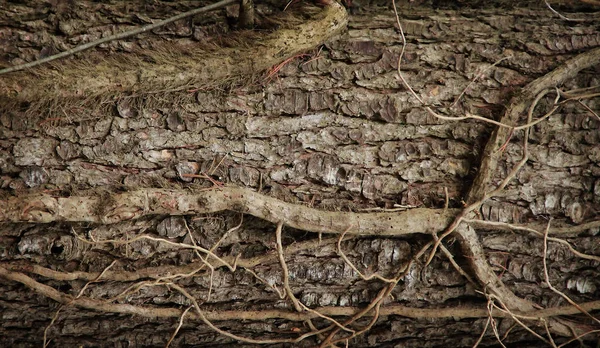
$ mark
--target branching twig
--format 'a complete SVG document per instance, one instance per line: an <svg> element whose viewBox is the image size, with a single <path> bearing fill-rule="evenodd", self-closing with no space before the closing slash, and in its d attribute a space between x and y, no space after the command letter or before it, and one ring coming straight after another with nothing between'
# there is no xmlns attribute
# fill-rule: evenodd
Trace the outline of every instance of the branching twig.
<svg viewBox="0 0 600 348"><path fill-rule="evenodd" d="M174 242L166 239L154 237L149 235L140 235L126 241L113 239L109 240L101 240L89 241L76 234L76 237L81 241L85 243L94 244L104 244L109 243L115 245L124 245L132 243L136 241L143 240L149 240L169 245L183 249L190 249L201 252L220 262L220 264L227 267L230 271L234 272L236 268L236 264L231 264L226 261L209 250L201 247L187 244L183 243Z"/></svg>
<svg viewBox="0 0 600 348"><path fill-rule="evenodd" d="M80 290L78 293L68 304L62 305L59 307L48 326L44 329L43 340L43 347L46 348L50 342L47 339L47 334L49 330L56 321L61 310L66 306L71 305L74 300L81 297L89 285L93 283L98 282L107 271L113 266L114 266L117 261L118 260L114 260L111 264L104 268L104 270L93 280L88 281Z"/></svg>
<svg viewBox="0 0 600 348"><path fill-rule="evenodd" d="M556 293L562 297L570 304L579 310L588 317L600 325L600 319L593 316L587 311L582 308L575 302L569 297L565 294L557 289L551 284L547 265L547 253L548 231L551 221L549 221L548 226L544 232L543 255L543 265L545 281L548 286L552 291Z"/></svg>
<svg viewBox="0 0 600 348"><path fill-rule="evenodd" d="M279 260L282 270L282 274L283 286L286 294L292 303L297 312L302 312L303 310L294 294L289 285L289 272L285 260L283 252L282 239L282 232L283 222L278 222L276 230L276 241Z"/></svg>
<svg viewBox="0 0 600 348"><path fill-rule="evenodd" d="M278 222L276 230L276 241L280 264L282 269L282 273L283 283L284 289L287 296L292 302L294 307L297 312L302 312L305 310L317 315L317 316L327 320L331 322L342 330L354 333L355 331L348 328L332 318L322 314L315 310L309 308L298 300L295 296L289 284L289 271L285 259L283 251L282 240L282 234L283 222Z"/></svg>
<svg viewBox="0 0 600 348"><path fill-rule="evenodd" d="M370 303L368 306L357 313L342 324L346 326L361 318L374 309L374 314L372 320L362 329L349 336L333 340L339 329L333 330L326 339L322 342L321 347L325 347L329 344L333 344L346 341L352 338L362 334L371 328L376 322L380 314L380 310L384 299L389 296L398 283L407 272L409 272L413 262L421 258L424 253L430 248L432 243L428 243L422 247L419 252L404 265L399 268L394 278L395 281L386 285Z"/></svg>
<svg viewBox="0 0 600 348"><path fill-rule="evenodd" d="M292 343L296 341L293 339L286 339L264 340L258 340L244 337L236 335L218 328L207 319L201 309L196 299L184 289L177 285L172 285L171 287L180 293L191 301L196 312L199 318L208 326L213 330L222 335L233 339L242 342L253 344L264 344L287 343Z"/></svg>
<svg viewBox="0 0 600 348"><path fill-rule="evenodd" d="M492 68L495 67L503 61L506 60L514 58L512 56L508 56L500 59L495 62L491 65L483 69L480 73L476 75L457 97L450 107L451 108L455 107L462 97L471 86L488 71Z"/></svg>
<svg viewBox="0 0 600 348"><path fill-rule="evenodd" d="M496 320L494 319L493 310L495 306L494 305L493 301L489 298L488 301L487 306L489 315L488 318L489 322L490 321L493 333L500 345L504 348L506 348L506 347L503 343L498 331L497 324Z"/></svg>
<svg viewBox="0 0 600 348"><path fill-rule="evenodd" d="M551 237L547 236L547 233L539 232L538 230L524 226L501 222L470 219L464 219L463 221L470 224L474 224L482 227L487 226L497 228L502 228L510 230L518 231L522 231L532 233L542 238L546 235L547 240L561 244L565 246L576 256L583 259L598 261L600 262L600 256L588 254L580 252L573 247L569 242L561 238ZM550 231L549 227L545 231Z"/></svg>
<svg viewBox="0 0 600 348"><path fill-rule="evenodd" d="M587 335L595 333L600 333L600 329L598 330L591 330L587 332L585 332L576 336L560 345L559 348L561 348L575 341L580 340L581 340L581 338Z"/></svg>
<svg viewBox="0 0 600 348"><path fill-rule="evenodd" d="M507 314L517 323L526 330L539 339L546 343L550 345L550 342L540 335L533 330L519 319L521 317L514 314L498 297L493 295L489 295L490 297L499 302L502 308L492 302L492 305L497 309ZM532 320L538 318L527 318Z"/></svg>
<svg viewBox="0 0 600 348"><path fill-rule="evenodd" d="M178 277L187 277L197 273L203 270L204 266L203 262L196 261L186 265L176 266L166 266L150 267L138 270L134 272L128 272L123 270L115 271L108 271L103 275L102 279L122 282L135 281L146 278L159 279L163 280ZM68 272L58 271L43 267L37 264L20 261L14 261L10 262L0 262L0 266L5 267L10 270L36 274L49 279L64 281L68 281L80 279L85 280L92 280L97 278L99 273L78 271ZM277 260L277 253L267 253L267 254L249 258L237 258L237 264L234 257L221 257L229 263L233 263L249 272L262 282L267 283L264 279L260 278L251 271L251 268L260 264L265 264ZM285 247L284 254L289 255L317 247L326 247L333 245L337 242L337 238L328 238L320 242L316 240L301 241ZM278 293L280 291L275 288Z"/></svg>
<svg viewBox="0 0 600 348"><path fill-rule="evenodd" d="M382 281L386 283L394 283L398 281L396 279L392 279L386 278L380 275L376 272L368 276L363 275L356 267L347 257L343 251L341 244L346 233L350 230L352 226L344 231L338 238L337 247L338 255L351 267L353 271L357 273L363 280L368 281L374 278Z"/></svg>
<svg viewBox="0 0 600 348"><path fill-rule="evenodd" d="M499 194L517 174L526 163L529 157L528 148L529 132L530 128L526 128L523 140L523 152L521 160L515 165L509 173L494 190L485 194L482 198L466 207L455 219L453 222L435 242L434 247L426 263L429 264L435 255L436 252L439 245L445 237L452 233L462 222L467 215L479 207L487 200ZM538 103L549 91L545 90L538 94L529 108L527 122L530 123L533 116L533 112ZM556 110L555 106L547 115L551 114ZM556 98L558 99L559 95L557 94Z"/></svg>
<svg viewBox="0 0 600 348"><path fill-rule="evenodd" d="M182 310L174 308L135 306L127 304L114 304L101 300L97 300L83 297L76 299L72 296L61 292L37 281L20 272L14 272L0 266L0 277L20 283L42 295L62 304L71 304L78 307L109 313L120 313L137 315L150 318L179 318ZM484 318L488 316L486 308L471 307L427 308L412 308L400 305L387 305L381 309L381 315L397 315L412 318ZM317 317L313 314L292 312L285 310L237 310L229 311L225 310L217 313L208 313L206 317L213 321L234 320L252 320L283 319L302 322L307 319ZM558 307L545 309L537 309L533 311L513 311L514 315L530 318L546 318L564 315L573 315L581 312L572 305ZM327 307L320 307L315 310L330 316L352 316L361 317L366 315L374 307L370 305L365 308L331 306ZM600 310L600 300L578 304L587 311ZM499 317L510 317L503 314ZM431 243L425 246L429 248ZM424 247L420 253L424 253ZM348 325L345 321L344 325Z"/></svg>

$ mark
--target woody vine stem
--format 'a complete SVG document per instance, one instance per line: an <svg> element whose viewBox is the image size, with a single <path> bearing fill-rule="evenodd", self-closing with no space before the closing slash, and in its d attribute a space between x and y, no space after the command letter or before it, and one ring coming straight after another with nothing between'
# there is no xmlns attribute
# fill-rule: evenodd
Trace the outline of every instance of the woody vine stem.
<svg viewBox="0 0 600 348"><path fill-rule="evenodd" d="M576 56L551 72L527 85L513 98L501 119L497 122L478 115L445 116L426 106L402 74L401 64L406 42L400 19L396 11L397 25L403 44L397 67L398 76L410 94L420 102L430 115L448 121L471 119L492 123L496 127L485 148L476 178L465 199L466 207L459 209L439 209L421 208L400 212L357 213L324 211L282 201L245 188L226 186L216 186L209 190L167 189L141 189L131 192L81 196L57 197L47 193L11 198L1 201L0 222L23 222L46 223L59 221L110 224L124 224L146 216L161 215L194 215L230 211L251 215L275 224L276 247L274 252L247 259L220 256L216 253L220 240L209 249L198 246L189 228L190 243L179 243L142 233L132 238L102 240L93 235L84 236L73 231L76 242L100 247L104 245L123 246L140 241L149 241L174 250L193 250L198 260L182 266L157 267L133 272L115 269L114 262L102 272L60 272L26 262L0 262L0 277L17 282L67 307L74 307L110 313L124 313L153 318L178 318L178 324L167 344L171 343L184 322L198 320L217 333L232 339L252 344L295 343L316 336L323 347L346 343L351 339L368 331L382 315L400 315L413 318L488 318L485 330L491 327L500 343L495 318L510 318L547 344L556 346L552 338L555 334L577 338L600 329L600 321L589 312L600 309L600 300L577 304L551 285L546 266L546 250L548 242L561 243L579 257L600 261L600 257L579 252L560 236L600 226L600 220L573 227L550 223L544 225L530 224L517 225L479 220L474 213L486 201L502 192L528 160L528 134L532 126L545 120L559 108L561 96L570 94L557 88L584 68L600 63L600 48ZM384 285L366 307L344 307L330 306L310 308L296 297L290 284L286 256L315 247L333 247L343 261L364 281L375 281ZM488 262L476 230L490 227L535 235L544 240L543 260L546 285L569 302L568 306L543 309L512 292L495 274ZM384 302L415 262L430 262L439 249L459 272L478 287L489 303L483 307L460 307L441 309L418 309ZM189 292L180 282L190 278L208 276L211 282L215 269L224 268L230 271L243 270L290 303L290 309L278 309L247 311L211 311L203 309L202 300ZM431 235L431 240L389 277L378 273L365 274L344 253L342 240L357 236L398 236L417 233ZM299 329L295 337L255 339L232 333L219 327L217 322L228 320L261 320L275 318L305 323L307 330ZM188 300L185 308L168 308L126 304L126 297L148 287L164 287ZM496 187L491 187L491 179L496 170L504 148L514 133L520 131L524 133L521 159ZM133 283L117 296L109 299L97 299L86 295L86 290L94 284L103 282ZM284 247L281 239L286 227L335 236L318 241L301 242ZM252 268L268 260L278 260L283 278L278 284L271 284L256 273ZM59 281L85 280L87 283L75 297L34 279L32 275ZM464 255L470 262L470 270L462 269L443 243L450 234L457 237ZM596 325L587 331L574 330L561 316L584 313ZM555 96L553 108L541 118L533 119L538 102L549 95ZM540 335L529 326L544 327L546 335ZM327 325L317 328L315 319L326 321ZM522 114L528 115L524 124L517 124ZM241 224L226 232L223 237L239 228ZM47 330L59 315L59 309ZM44 334L44 347L49 341Z"/></svg>

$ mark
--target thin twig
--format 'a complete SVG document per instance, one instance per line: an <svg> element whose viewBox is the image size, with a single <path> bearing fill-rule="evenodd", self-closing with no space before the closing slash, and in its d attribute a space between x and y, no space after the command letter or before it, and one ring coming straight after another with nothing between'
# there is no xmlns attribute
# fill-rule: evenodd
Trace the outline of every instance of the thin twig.
<svg viewBox="0 0 600 348"><path fill-rule="evenodd" d="M478 208L484 202L500 193L516 175L524 165L525 165L529 158L528 147L530 128L524 128L525 133L523 139L523 152L521 160L515 165L509 173L493 191L487 193L479 200L469 205L457 216L453 222L435 242L434 247L426 263L428 265L432 260L442 240L454 231L463 221L468 214ZM544 90L536 96L529 108L527 119L527 122L530 123L533 116L533 112L539 102L550 90ZM556 110L554 107L547 115ZM556 98L559 97L558 93Z"/></svg>
<svg viewBox="0 0 600 348"><path fill-rule="evenodd" d="M118 240L107 240L89 241L83 238L78 235L75 236L84 243L95 244L104 244L108 243L116 245L120 245L129 244L139 240L144 240L144 239L166 244L184 249L190 249L202 252L213 258L218 261L223 265L227 267L232 272L236 270L235 263L233 266L226 261L209 250L199 246L195 246L183 243L173 242L169 240L161 238L154 237L149 235L141 235L134 238L126 241Z"/></svg>
<svg viewBox="0 0 600 348"><path fill-rule="evenodd" d="M170 338L167 343L165 347L165 348L169 348L170 345L176 336L180 329L183 323L184 318L188 311L193 308L193 306L189 306L181 315L178 325Z"/></svg>
<svg viewBox="0 0 600 348"><path fill-rule="evenodd" d="M239 341L248 343L253 344L265 344L288 343L296 343L308 337L321 333L320 331L313 331L304 334L296 338L288 339L274 339L258 340L244 337L236 335L218 328L208 320L202 311L196 299L192 296L184 289L177 285L172 285L172 287L183 295L187 298L192 302L198 316L205 324L218 333L222 335Z"/></svg>
<svg viewBox="0 0 600 348"><path fill-rule="evenodd" d="M104 268L104 270L93 280L88 281L82 288L79 292L69 303L65 305L61 305L56 312L51 321L48 325L44 330L43 339L43 348L46 348L50 343L47 339L47 334L49 330L53 325L57 319L59 314L64 307L67 307L72 304L74 300L81 297L86 289L91 284L99 281L103 276L118 260L113 260L110 265Z"/></svg>
<svg viewBox="0 0 600 348"><path fill-rule="evenodd" d="M398 281L395 279L386 278L380 275L376 272L368 276L363 275L356 267L347 257L343 251L341 244L345 235L352 227L348 227L340 236L338 239L337 246L338 255L351 267L353 271L357 273L363 280L367 281L373 279L373 278L378 279L386 283L393 283Z"/></svg>
<svg viewBox="0 0 600 348"><path fill-rule="evenodd" d="M297 312L302 312L303 310L294 294L289 285L289 272L285 260L283 252L282 239L282 232L283 222L278 222L276 230L276 237L277 249L280 263L282 270L282 277L284 289L287 296L290 300Z"/></svg>
<svg viewBox="0 0 600 348"><path fill-rule="evenodd" d="M581 22L586 20L584 19L573 19L565 16L560 13L553 8L552 7L548 2L547 0L544 0L545 4L549 10L555 14L560 18L567 21L577 22Z"/></svg>
<svg viewBox="0 0 600 348"><path fill-rule="evenodd" d="M544 233L543 254L543 265L545 281L549 288L554 292L563 297L566 301L597 323L600 324L600 319L593 316L587 311L585 310L565 294L557 289L551 284L547 264L547 252L548 232L551 221L550 220Z"/></svg>
<svg viewBox="0 0 600 348"><path fill-rule="evenodd" d="M549 328L548 323L545 319L541 319L543 323L548 339L550 343L553 348L558 348L552 337L552 335Z"/></svg>
<svg viewBox="0 0 600 348"><path fill-rule="evenodd" d="M491 314L490 314L483 329L481 334L478 339L475 343L472 348L477 348L481 342L487 331L487 329L490 323L492 318Z"/></svg>
<svg viewBox="0 0 600 348"><path fill-rule="evenodd" d="M503 308L501 308L494 303L492 301L492 305L497 309L507 314L516 322L522 327L529 332L545 343L550 345L550 342L540 335L534 331L528 326L519 319L522 316L518 316L508 309L507 307L497 296L493 295L489 295L490 297L499 302L502 307ZM538 319L536 318L529 318L532 319Z"/></svg>
<svg viewBox="0 0 600 348"><path fill-rule="evenodd" d="M104 43L129 37L155 29L175 21L230 5L236 2L238 0L223 0L214 4L188 11L155 23L144 26L128 31L105 37L95 41L84 44L60 53L31 62L7 68L0 70L0 75L25 69L33 67L52 61L69 56L74 54L97 46Z"/></svg>
<svg viewBox="0 0 600 348"><path fill-rule="evenodd" d="M405 274L409 272L412 265L416 260L420 259L427 250L431 247L432 243L430 242L421 248L417 254L406 263L403 267L399 268L394 278L396 281L392 283L388 283L385 287L381 289L377 296L372 300L368 306L357 313L351 318L345 321L343 325L347 326L361 318L371 311L372 309L376 309L372 319L364 328L349 336L333 340L339 329L333 330L326 339L322 342L321 347L325 347L329 344L331 345L339 342L343 342L362 334L371 328L377 320L380 314L380 308L385 298L389 296L398 283Z"/></svg>
<svg viewBox="0 0 600 348"><path fill-rule="evenodd" d="M587 335L595 333L600 333L600 329L596 330L591 330L578 335L558 346L560 348L561 348L575 341L580 340L581 342L581 338ZM583 343L582 341L581 343ZM583 346L582 344L581 346Z"/></svg>
<svg viewBox="0 0 600 348"><path fill-rule="evenodd" d="M278 222L276 230L276 241L280 264L282 269L283 287L284 285L285 292L292 302L294 307L297 312L303 312L305 310L317 315L317 316L327 320L331 322L342 330L354 333L355 331L344 326L334 319L308 307L299 301L295 296L289 284L289 271L285 259L283 251L282 240L282 234L283 222Z"/></svg>
<svg viewBox="0 0 600 348"><path fill-rule="evenodd" d="M489 318L488 316L492 329L492 330L499 344L504 348L506 348L506 347L503 343L501 338L500 337L497 326L497 323L493 315L494 304L492 300L488 298L488 302L487 306L488 308Z"/></svg>
<svg viewBox="0 0 600 348"><path fill-rule="evenodd" d="M470 219L464 219L463 222L471 224L475 224L481 226L487 226L496 228L500 227L516 231L523 231L532 233L537 235L543 238L545 234L534 229L529 227L523 226L507 223L494 221L489 221ZM600 256L593 255L580 252L573 247L569 242L561 238L552 237L546 236L547 240L553 242L559 243L565 246L576 256L583 259L592 260L600 262Z"/></svg>
<svg viewBox="0 0 600 348"><path fill-rule="evenodd" d="M451 108L455 107L462 97L471 86L489 70L494 67L496 66L503 61L508 59L512 59L514 57L512 56L508 56L499 59L491 65L483 69L482 70L478 75L476 75L457 97L453 103L450 107Z"/></svg>

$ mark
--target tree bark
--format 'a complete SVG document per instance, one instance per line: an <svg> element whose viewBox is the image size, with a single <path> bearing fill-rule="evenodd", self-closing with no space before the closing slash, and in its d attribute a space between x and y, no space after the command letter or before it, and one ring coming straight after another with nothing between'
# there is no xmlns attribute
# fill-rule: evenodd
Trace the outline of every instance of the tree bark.
<svg viewBox="0 0 600 348"><path fill-rule="evenodd" d="M398 20L390 2L350 2L348 12L337 3L305 4L255 3L243 1L255 24L237 23L238 4L183 20L128 39L113 41L68 58L28 70L0 75L0 310L0 340L7 346L259 346L392 346L405 347L538 346L598 342L600 299L600 27L598 3L565 1L523 5L512 1L472 2L398 1ZM197 2L29 2L0 9L0 68L17 65L192 9Z"/></svg>

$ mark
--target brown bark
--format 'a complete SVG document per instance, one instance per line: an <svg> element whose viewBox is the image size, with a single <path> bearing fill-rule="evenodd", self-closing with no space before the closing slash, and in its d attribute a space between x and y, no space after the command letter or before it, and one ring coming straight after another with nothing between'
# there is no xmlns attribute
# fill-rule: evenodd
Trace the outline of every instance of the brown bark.
<svg viewBox="0 0 600 348"><path fill-rule="evenodd" d="M390 3L352 4L347 30L318 33L331 38L307 51L308 40L299 43L305 56L294 49L294 32L306 38L308 31L272 26L285 4L255 3L255 32L229 32L239 24L226 24L239 14L236 6L175 23L135 38L106 44L96 49L22 75L0 75L0 99L13 108L0 114L0 336L7 346L474 346L559 344L600 328L600 27L598 6L592 3L550 2L554 10L575 21L561 19L543 4L520 7L506 1L437 8L435 2L399 2L399 18L408 42L403 46ZM48 2L12 5L0 12L0 66L17 65L134 26L188 10L197 3ZM190 50L197 45L241 62L256 60L251 51L276 57L271 46L243 46L290 30L283 56L261 60L264 65L217 71L228 81L191 73L201 59L179 68L191 77L175 88L158 74L148 90L132 74L130 88L96 89L85 80L78 81L95 96L65 94L58 87L49 98L33 81L14 76L69 76L80 65L109 57L119 62L144 61L148 72L164 57L165 49ZM293 5L288 18L320 21L319 9ZM87 70L86 80L102 79L103 68ZM552 112L558 92L559 108L535 125L515 129ZM595 331L580 338L588 343L599 340ZM400 73L416 94L399 78L398 59L404 46ZM446 119L470 114L481 118Z"/></svg>

